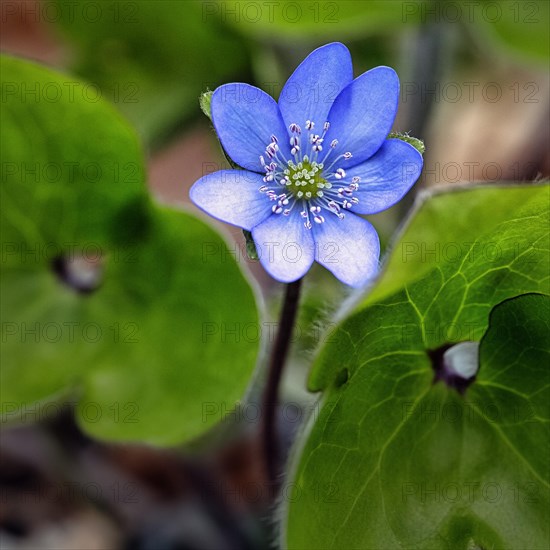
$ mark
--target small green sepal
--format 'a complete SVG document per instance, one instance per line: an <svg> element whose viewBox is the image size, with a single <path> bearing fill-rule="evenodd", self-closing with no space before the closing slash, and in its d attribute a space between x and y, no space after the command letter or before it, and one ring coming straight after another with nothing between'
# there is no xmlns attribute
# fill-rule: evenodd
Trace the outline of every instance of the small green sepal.
<svg viewBox="0 0 550 550"><path fill-rule="evenodd" d="M388 139L399 139L413 146L419 153L424 154L425 150L425 145L423 141L417 138L408 135L408 133L392 132L388 135Z"/></svg>
<svg viewBox="0 0 550 550"><path fill-rule="evenodd" d="M212 121L211 110L211 102L213 91L208 90L200 95L199 100L200 107L203 113Z"/></svg>

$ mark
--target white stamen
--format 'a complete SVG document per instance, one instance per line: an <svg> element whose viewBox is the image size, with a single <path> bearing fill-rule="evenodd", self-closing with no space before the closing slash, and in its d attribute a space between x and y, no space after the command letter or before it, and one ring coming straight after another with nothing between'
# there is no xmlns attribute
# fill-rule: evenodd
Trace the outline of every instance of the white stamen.
<svg viewBox="0 0 550 550"><path fill-rule="evenodd" d="M342 168L338 168L336 171L335 176L336 179L340 179L344 178L346 174L344 170Z"/></svg>

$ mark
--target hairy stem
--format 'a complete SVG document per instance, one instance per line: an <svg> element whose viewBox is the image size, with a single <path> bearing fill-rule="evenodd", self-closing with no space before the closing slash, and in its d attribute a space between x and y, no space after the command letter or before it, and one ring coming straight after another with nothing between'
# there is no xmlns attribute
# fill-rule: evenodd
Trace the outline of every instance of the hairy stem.
<svg viewBox="0 0 550 550"><path fill-rule="evenodd" d="M284 301L280 317L276 339L273 348L270 361L267 382L263 397L261 442L266 476L271 487L277 487L280 461L280 450L278 442L277 426L276 419L279 387L289 347L298 307L301 285L301 279L287 285Z"/></svg>

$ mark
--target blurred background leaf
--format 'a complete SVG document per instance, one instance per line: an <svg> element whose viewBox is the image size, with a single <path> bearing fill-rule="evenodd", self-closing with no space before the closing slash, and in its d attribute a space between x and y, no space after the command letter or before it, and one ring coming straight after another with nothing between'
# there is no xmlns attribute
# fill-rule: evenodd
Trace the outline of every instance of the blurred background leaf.
<svg viewBox="0 0 550 550"><path fill-rule="evenodd" d="M224 418L222 411L230 411L249 387L259 342L240 337L242 327L258 323L254 294L222 238L205 224L189 214L152 205L145 190L142 154L133 131L105 100L85 101L80 95L85 84L26 61L6 57L2 60L3 96L10 100L2 104L2 156L5 170L2 183L2 204L9 207L2 219L2 280L1 284L2 342L1 388L3 408L7 402L17 421L33 403L42 400L85 400L79 407L81 427L101 438L173 444L196 437ZM39 86L63 93L55 102L44 100L29 104L21 98L21 89ZM127 182L120 172L129 165L133 178ZM97 178L90 182L88 171L90 163ZM219 414L205 414L205 405Z"/></svg>
<svg viewBox="0 0 550 550"><path fill-rule="evenodd" d="M270 40L279 43L290 39L295 47L297 42L305 43L333 40L347 40L371 34L378 34L401 30L406 24L420 23L422 11L420 7L426 0L413 0L407 3L378 0L352 0L317 2L302 0L290 2L269 3L256 1L243 3L238 0L217 0L213 2L207 2L204 11L210 18L218 18L246 35L262 41Z"/></svg>
<svg viewBox="0 0 550 550"><path fill-rule="evenodd" d="M546 0L530 0L526 1L504 0L498 3L487 0L483 0L475 6L475 10L471 11L475 3L464 1L464 11L473 15L467 19L475 24L476 30L482 38L487 38L493 41L491 47L501 48L501 55L511 54L520 55L523 60L529 60L542 63L546 66L550 58L550 44L548 38L548 31L550 27L550 3Z"/></svg>
<svg viewBox="0 0 550 550"><path fill-rule="evenodd" d="M90 24L91 15L84 10L75 9L72 1L56 0L61 16L58 24L74 46L73 66L77 73L100 86L105 96L114 100L146 140L153 143L165 137L187 119L196 115L198 96L209 86L212 90L230 77L246 69L247 56L243 44L227 29L213 21L206 23L200 1L192 0L183 1L160 0L153 2L120 2L116 0L104 0L93 9L101 10L102 16Z"/></svg>
<svg viewBox="0 0 550 550"><path fill-rule="evenodd" d="M30 246L29 268L42 267L42 258L33 264L33 252L53 242L66 244L69 250L74 241L98 246L123 245L141 238L147 222L146 212L149 204L144 163L138 138L131 127L109 103L98 98L97 91L87 83L24 60L1 55L2 89L2 119L0 149L2 160L3 239ZM25 252L18 249L4 258L2 262L19 261ZM27 90L35 90L36 96L27 96Z"/></svg>

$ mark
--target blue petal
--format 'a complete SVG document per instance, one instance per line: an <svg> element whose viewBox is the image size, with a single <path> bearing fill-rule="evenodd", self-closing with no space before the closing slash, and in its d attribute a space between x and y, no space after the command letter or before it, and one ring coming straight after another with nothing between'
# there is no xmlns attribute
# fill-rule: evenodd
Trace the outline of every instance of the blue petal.
<svg viewBox="0 0 550 550"><path fill-rule="evenodd" d="M210 215L220 220L248 230L265 220L272 212L272 203L265 194L260 193L258 189L264 184L262 176L253 172L238 170L223 170L205 176L199 179L190 189L190 197L193 203Z"/></svg>
<svg viewBox="0 0 550 550"><path fill-rule="evenodd" d="M370 223L348 211L343 219L339 219L336 215L327 213L323 224L314 224L315 260L329 270L342 282L353 287L362 287L377 274L380 251L379 239L376 231Z"/></svg>
<svg viewBox="0 0 550 550"><path fill-rule="evenodd" d="M279 99L280 110L287 128L292 123L296 123L303 127L307 119L316 122L317 129L321 130L336 97L353 79L353 71L350 53L342 43L331 43L314 50L296 69L284 86Z"/></svg>
<svg viewBox="0 0 550 550"><path fill-rule="evenodd" d="M242 83L221 85L213 92L211 104L212 120L219 138L226 152L234 162L245 169L257 172L264 172L259 159L260 155L265 155L265 148L270 143L272 134L278 138L281 151L286 158L290 158L289 135L286 129L277 104L273 98L258 88Z"/></svg>
<svg viewBox="0 0 550 550"><path fill-rule="evenodd" d="M300 213L300 209L296 206L288 216L274 214L251 231L262 265L271 276L281 282L292 282L302 277L310 268L314 260L314 244L311 230L305 229Z"/></svg>
<svg viewBox="0 0 550 550"><path fill-rule="evenodd" d="M360 177L359 189L353 195L359 199L359 203L351 208L352 211L361 214L373 214L385 210L399 201L409 190L419 177L423 164L422 156L413 146L398 139L388 139L374 155L366 161L346 171L346 183L350 183L352 178L356 176Z"/></svg>
<svg viewBox="0 0 550 550"><path fill-rule="evenodd" d="M391 130L397 111L399 91L399 79L394 70L388 67L381 66L370 70L358 77L345 88L337 97L328 115L328 119L331 125L325 139L325 144L329 144L334 139L339 140L335 152L339 155L349 151L354 156L349 160L344 160L340 166L346 169L362 162L374 154L380 147Z"/></svg>

